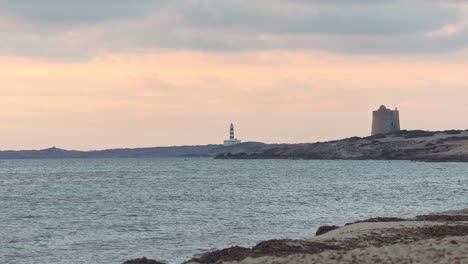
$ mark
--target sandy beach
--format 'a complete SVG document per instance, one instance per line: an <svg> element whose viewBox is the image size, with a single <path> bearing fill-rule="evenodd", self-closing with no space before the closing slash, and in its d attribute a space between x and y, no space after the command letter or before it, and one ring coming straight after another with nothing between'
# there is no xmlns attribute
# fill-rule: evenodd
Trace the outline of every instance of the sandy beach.
<svg viewBox="0 0 468 264"><path fill-rule="evenodd" d="M407 219L395 218L374 218L348 224L342 227L327 227L332 230L323 234L302 240L274 240L262 242L251 248L234 247L205 254L201 257L193 259L187 263L265 264L308 263L461 263L468 263L468 209L463 210L443 212L419 216Z"/></svg>
<svg viewBox="0 0 468 264"><path fill-rule="evenodd" d="M335 226L323 226L317 231L318 235L302 240L273 240L261 242L252 248L232 247L208 253L184 263L189 264L207 263L220 264L284 264L293 263L304 264L315 263L319 264L352 263L385 263L399 264L420 263L463 264L468 263L468 209L463 210L440 212L406 219L400 218L381 217L368 219L347 224L341 227ZM156 261L144 258L125 262L125 264L163 264Z"/></svg>
<svg viewBox="0 0 468 264"><path fill-rule="evenodd" d="M406 263L438 263L443 264L468 263L468 236L460 236L458 237L450 237L439 239L431 239L423 240L408 244L399 244L381 247L372 247L347 251L328 251L318 254L298 254L285 257L263 257L254 259L252 257L242 261L225 262L225 263L236 264L240 263L247 264L258 264L262 263L266 264L299 263L315 263L319 264L326 263Z"/></svg>

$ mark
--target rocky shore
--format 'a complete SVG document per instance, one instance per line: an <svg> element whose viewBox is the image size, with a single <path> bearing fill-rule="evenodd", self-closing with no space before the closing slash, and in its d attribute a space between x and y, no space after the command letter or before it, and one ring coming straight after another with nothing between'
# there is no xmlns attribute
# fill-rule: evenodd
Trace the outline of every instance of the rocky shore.
<svg viewBox="0 0 468 264"><path fill-rule="evenodd" d="M468 263L468 209L456 211L451 211L418 216L414 218L373 218L347 224L341 227L335 226L326 226L320 227L315 236L301 240L273 240L261 242L252 248L233 247L207 253L200 257L191 259L183 264L213 263L252 264L320 263ZM144 258L125 262L125 264L160 264L160 262Z"/></svg>
<svg viewBox="0 0 468 264"><path fill-rule="evenodd" d="M270 148L256 153L224 153L216 156L217 159L298 159L321 160L404 160L423 161L446 162L468 162L468 131L455 130L436 132L416 130L412 131L403 130L387 134L382 134L364 138L354 137L335 141Z"/></svg>

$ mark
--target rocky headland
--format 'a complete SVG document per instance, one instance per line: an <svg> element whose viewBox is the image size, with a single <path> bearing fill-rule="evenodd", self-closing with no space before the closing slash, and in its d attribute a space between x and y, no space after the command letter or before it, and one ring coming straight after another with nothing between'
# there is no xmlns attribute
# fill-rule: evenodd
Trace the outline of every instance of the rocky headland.
<svg viewBox="0 0 468 264"><path fill-rule="evenodd" d="M276 147L264 150L254 153L223 153L216 156L217 159L295 159L318 160L404 160L423 161L446 162L468 162L468 130L455 130L436 132L416 130L410 131L403 130L387 134L382 134L363 138L355 137L334 141Z"/></svg>
<svg viewBox="0 0 468 264"><path fill-rule="evenodd" d="M262 242L251 248L239 247L238 246L207 253L184 263L196 264L200 263L215 264L264 264L313 263L468 263L468 209L463 210L443 212L409 218L380 217L354 222L341 227L335 226L325 226L318 229L315 236L301 240L272 240ZM126 262L130 264L159 263L145 258Z"/></svg>

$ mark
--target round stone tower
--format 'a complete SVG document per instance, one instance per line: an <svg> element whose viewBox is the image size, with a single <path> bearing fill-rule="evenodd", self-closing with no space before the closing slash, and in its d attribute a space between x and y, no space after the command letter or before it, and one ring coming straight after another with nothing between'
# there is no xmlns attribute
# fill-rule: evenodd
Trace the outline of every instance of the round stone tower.
<svg viewBox="0 0 468 264"><path fill-rule="evenodd" d="M400 125L399 112L396 108L395 110L388 109L383 104L377 111L373 111L373 115L372 130L371 135L384 134L400 130Z"/></svg>

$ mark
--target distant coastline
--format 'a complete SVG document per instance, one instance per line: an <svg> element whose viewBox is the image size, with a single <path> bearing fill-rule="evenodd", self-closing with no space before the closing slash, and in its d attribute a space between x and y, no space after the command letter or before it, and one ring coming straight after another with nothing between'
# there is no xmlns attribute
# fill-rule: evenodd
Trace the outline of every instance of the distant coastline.
<svg viewBox="0 0 468 264"><path fill-rule="evenodd" d="M219 159L294 159L317 160L404 160L442 162L468 162L468 130L427 131L419 130L403 130L385 134L380 134L364 138L354 137L334 141L297 144L267 144L259 142L247 142L229 146L217 145L183 146L124 149L115 149L87 151L66 150L54 147L49 149L39 150L0 151L0 159L84 159L117 158L180 158L203 157Z"/></svg>
<svg viewBox="0 0 468 264"><path fill-rule="evenodd" d="M216 145L186 146L156 147L144 148L131 148L114 149L90 151L86 151L66 150L54 147L46 149L40 150L1 151L0 152L0 159L88 159L111 158L170 158L209 157L214 157L222 153L257 153L267 149L287 146L284 144L266 144L258 142L246 142L230 146Z"/></svg>

